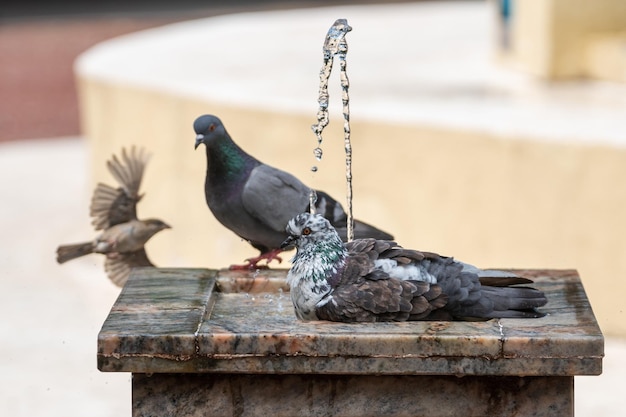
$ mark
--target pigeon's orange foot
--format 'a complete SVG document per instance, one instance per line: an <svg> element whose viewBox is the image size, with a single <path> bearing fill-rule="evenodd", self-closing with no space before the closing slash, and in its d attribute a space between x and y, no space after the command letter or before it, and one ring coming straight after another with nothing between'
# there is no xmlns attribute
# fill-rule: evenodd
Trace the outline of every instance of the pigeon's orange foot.
<svg viewBox="0 0 626 417"><path fill-rule="evenodd" d="M274 249L270 251L263 253L256 257L246 259L245 262L247 263L240 265L231 265L228 270L248 270L265 269L269 269L269 265L268 265L271 261L276 260L280 263L282 262L282 258L278 256L282 251L281 249ZM258 265L259 261L260 262L264 260L266 261L265 265Z"/></svg>

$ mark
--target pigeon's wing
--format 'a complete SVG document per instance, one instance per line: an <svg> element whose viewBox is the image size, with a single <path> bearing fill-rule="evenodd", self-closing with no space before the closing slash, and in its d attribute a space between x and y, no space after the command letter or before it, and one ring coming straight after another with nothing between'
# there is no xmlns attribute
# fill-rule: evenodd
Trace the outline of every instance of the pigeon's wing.
<svg viewBox="0 0 626 417"><path fill-rule="evenodd" d="M147 267L154 266L147 256L145 249L142 249L134 252L124 253L118 253L112 256L107 256L104 266L105 272L114 284L120 287L124 286L131 272L132 268L139 267Z"/></svg>
<svg viewBox="0 0 626 417"><path fill-rule="evenodd" d="M396 261L398 264L403 265L420 262L426 259L438 258L439 255L429 252L423 252L410 249L406 249L399 245L395 242L390 240L379 240L371 238L357 239L350 242L346 243L346 248L350 254L364 254L373 261L380 259L388 259Z"/></svg>
<svg viewBox="0 0 626 417"><path fill-rule="evenodd" d="M129 154L124 148L120 159L114 155L111 160L107 161L107 167L120 186L116 188L99 182L92 197L90 209L93 224L96 230L102 230L117 224L126 222L137 218L136 206L142 197L139 193L143 173L150 156L144 149L132 147Z"/></svg>
<svg viewBox="0 0 626 417"><path fill-rule="evenodd" d="M290 219L297 214L305 211L309 200L309 189L293 175L266 165L258 165L251 173L242 191L242 202L247 212L275 231L284 232L285 227Z"/></svg>
<svg viewBox="0 0 626 417"><path fill-rule="evenodd" d="M544 294L536 289L515 286L521 284L528 284L532 281L505 271L491 271L487 273L472 266L455 260L452 258L440 257L427 263L429 272L435 275L444 292L450 298L446 309L454 318L468 320L484 320L492 318L541 317L542 313L534 311L535 308L540 307L547 302Z"/></svg>
<svg viewBox="0 0 626 417"><path fill-rule="evenodd" d="M372 263L366 254L349 257L346 265L337 283L334 287L329 298L319 305L316 310L317 317L324 320L356 322L420 320L428 317L432 311L444 307L447 299L438 285L417 281L407 281L390 278L380 271L372 271L367 265Z"/></svg>
<svg viewBox="0 0 626 417"><path fill-rule="evenodd" d="M534 310L546 304L547 300L544 293L532 288L516 286L533 282L508 271L483 270L462 262L430 252L423 252L403 248L392 241L369 239L358 239L346 244L351 260L366 258L376 267L364 273L362 267L359 274L354 274L370 281L360 286L349 286L345 281L345 290L339 281L337 290L333 297L336 303L347 303L351 297L359 297L364 300L369 300L363 292L385 294L383 283L391 277L414 283L418 288L412 301L415 306L418 301L423 308L410 313L408 320L432 319L445 320L457 319L474 320L482 320L498 317L541 317L543 314ZM377 317L388 320L393 311L382 313L377 311ZM371 303L359 305L356 299L357 307L363 308L374 313ZM402 313L392 317L391 320L404 320ZM342 311L352 311L342 304ZM384 305L394 305L391 301L387 300ZM385 300L380 295L373 300ZM328 308L332 309L334 304L328 303ZM438 283L428 287L428 282Z"/></svg>

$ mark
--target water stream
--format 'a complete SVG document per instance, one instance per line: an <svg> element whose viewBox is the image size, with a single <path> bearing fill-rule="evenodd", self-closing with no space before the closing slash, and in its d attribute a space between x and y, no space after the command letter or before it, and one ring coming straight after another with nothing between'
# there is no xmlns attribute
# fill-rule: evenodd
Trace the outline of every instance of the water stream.
<svg viewBox="0 0 626 417"><path fill-rule="evenodd" d="M347 235L348 241L353 240L352 179L352 150L350 136L349 93L349 81L346 70L346 59L348 47L345 37L348 32L352 30L345 19L337 19L327 32L323 48L323 65L320 71L320 84L318 98L319 108L317 114L317 123L311 126L317 140L317 146L313 152L317 161L322 160L323 152L321 147L323 141L322 132L329 122L329 115L328 108L329 102L328 83L332 69L335 56L339 59L340 71L340 80L342 91L342 97L344 124L344 146L346 157L347 213ZM309 199L311 213L315 213L315 203L317 198L315 190L311 190ZM316 172L318 166L312 166L311 171Z"/></svg>

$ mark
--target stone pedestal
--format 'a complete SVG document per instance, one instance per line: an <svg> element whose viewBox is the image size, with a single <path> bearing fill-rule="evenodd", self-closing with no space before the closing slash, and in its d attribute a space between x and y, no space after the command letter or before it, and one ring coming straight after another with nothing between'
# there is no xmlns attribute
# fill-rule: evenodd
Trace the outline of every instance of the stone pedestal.
<svg viewBox="0 0 626 417"><path fill-rule="evenodd" d="M602 367L603 339L577 273L571 270L530 270L517 272L535 280L536 287L546 292L549 302L542 310L549 314L541 319L504 319L481 322L430 322L351 324L297 321L284 280L286 270L272 270L255 273L192 269L145 269L135 270L103 326L98 338L98 364L100 371L133 372L133 416L249 416L265 414L275 416L369 415L388 416L478 416L573 415L573 384L575 375L599 375Z"/></svg>

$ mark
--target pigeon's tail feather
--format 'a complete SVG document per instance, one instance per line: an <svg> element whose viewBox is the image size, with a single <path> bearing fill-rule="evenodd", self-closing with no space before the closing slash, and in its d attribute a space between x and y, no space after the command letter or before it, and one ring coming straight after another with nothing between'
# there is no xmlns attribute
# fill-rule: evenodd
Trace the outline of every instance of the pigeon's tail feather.
<svg viewBox="0 0 626 417"><path fill-rule="evenodd" d="M471 272L476 274L480 280L482 285L499 286L505 286L521 284L529 284L533 282L532 280L521 277L514 272L491 269L481 269L469 264L463 262L457 261L461 266L464 272Z"/></svg>
<svg viewBox="0 0 626 417"><path fill-rule="evenodd" d="M330 221L333 226L343 224L345 227L346 219L346 214L341 204L329 195L323 191L317 190L316 191L315 212L321 215ZM310 204L307 208L307 212L310 211Z"/></svg>
<svg viewBox="0 0 626 417"><path fill-rule="evenodd" d="M493 303L493 311L490 315L491 318L529 318L542 317L546 315L534 309L543 306L547 303L547 298L543 292L530 287L499 287L483 286L482 291L483 295Z"/></svg>
<svg viewBox="0 0 626 417"><path fill-rule="evenodd" d="M485 286L498 287L508 287L508 286L524 284L524 285L533 283L533 281L527 278L521 277L513 274L509 276L507 275L485 275L478 273L479 280L481 285ZM501 271L489 271L492 272L503 272Z"/></svg>
<svg viewBox="0 0 626 417"><path fill-rule="evenodd" d="M317 198L315 205L316 212L322 215L329 220L331 224L337 231L344 242L347 241L347 216L341 204L323 191L316 190ZM366 223L355 219L354 224L354 239L371 238L382 240L393 240L393 236Z"/></svg>
<svg viewBox="0 0 626 417"><path fill-rule="evenodd" d="M93 252L93 246L92 242L88 242L84 243L66 245L62 245L57 248L57 262L61 264L68 261L91 253Z"/></svg>
<svg viewBox="0 0 626 417"><path fill-rule="evenodd" d="M509 310L497 312L492 318L539 318L543 317L547 314L533 309L529 309L527 310Z"/></svg>
<svg viewBox="0 0 626 417"><path fill-rule="evenodd" d="M366 223L355 219L354 224L354 239L365 238L373 238L379 240L391 240L395 237L392 235Z"/></svg>

